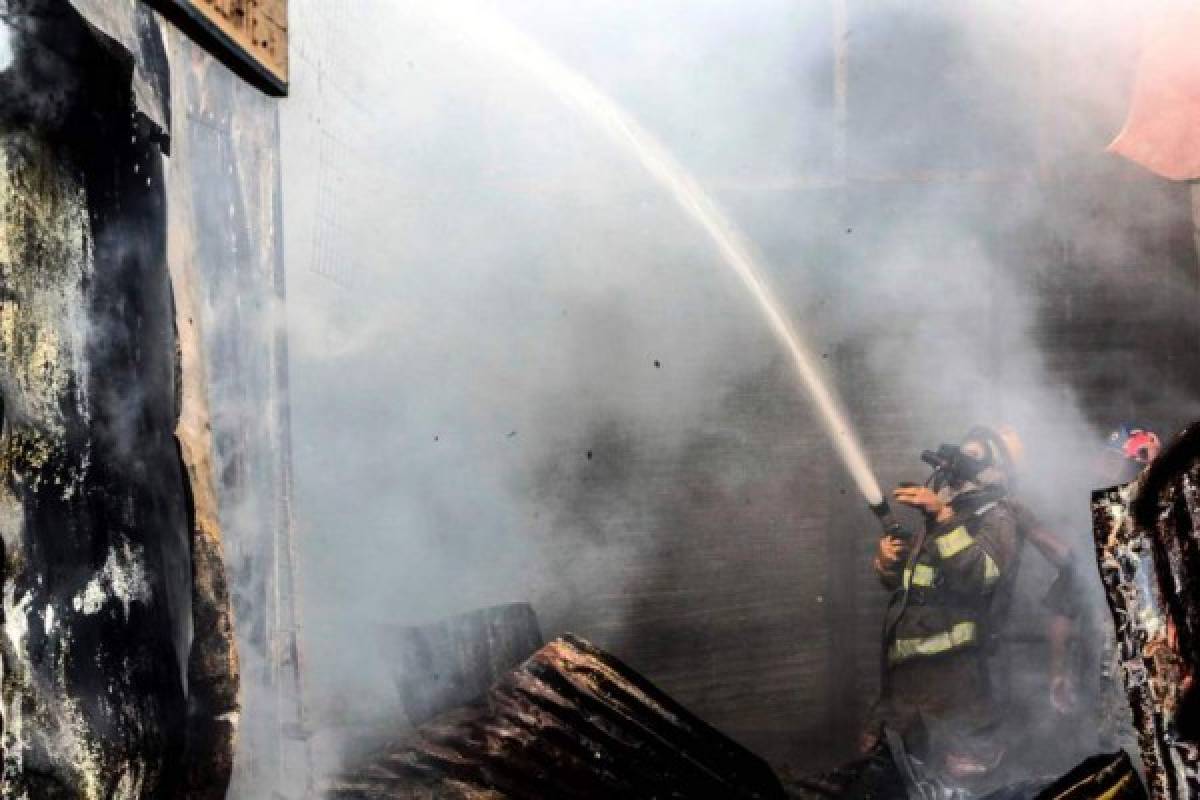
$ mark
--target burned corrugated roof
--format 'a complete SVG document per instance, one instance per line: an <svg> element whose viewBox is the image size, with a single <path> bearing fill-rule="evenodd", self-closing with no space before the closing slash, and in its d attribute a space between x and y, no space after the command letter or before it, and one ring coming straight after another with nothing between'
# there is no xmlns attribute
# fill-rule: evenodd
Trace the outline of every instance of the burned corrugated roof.
<svg viewBox="0 0 1200 800"><path fill-rule="evenodd" d="M692 714L628 666L578 637L566 635L551 642L495 683L484 701L445 714L418 729L415 734L383 750L329 786L328 797L340 800L426 796L471 798L719 798L767 800L786 796L778 779L766 763Z"/></svg>

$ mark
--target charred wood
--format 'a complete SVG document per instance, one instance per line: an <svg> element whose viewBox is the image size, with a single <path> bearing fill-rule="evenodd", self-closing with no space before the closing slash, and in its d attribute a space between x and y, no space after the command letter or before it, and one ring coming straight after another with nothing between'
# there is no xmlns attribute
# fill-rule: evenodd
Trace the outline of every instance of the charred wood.
<svg viewBox="0 0 1200 800"><path fill-rule="evenodd" d="M1121 675L1131 706L1150 795L1163 800L1184 800L1200 796L1200 701L1195 690L1194 674L1200 657L1200 521L1200 426L1194 425L1178 436L1134 483L1095 492L1092 505L1094 533L1100 569L1114 621Z"/></svg>

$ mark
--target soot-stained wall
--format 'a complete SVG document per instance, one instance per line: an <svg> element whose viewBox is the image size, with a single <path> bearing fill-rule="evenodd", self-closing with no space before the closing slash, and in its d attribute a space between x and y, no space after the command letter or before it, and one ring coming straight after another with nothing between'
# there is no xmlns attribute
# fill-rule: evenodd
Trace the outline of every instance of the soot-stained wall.
<svg viewBox="0 0 1200 800"><path fill-rule="evenodd" d="M186 758L213 768L190 724L184 684L192 610L191 509L174 433L177 410L177 366L172 293L166 268L165 203L159 132L135 111L129 60L97 38L73 10L52 3L9 3L4 18L13 58L4 75L2 189L3 314L4 632L3 646L4 794L16 797L154 797L186 792L182 771Z"/></svg>
<svg viewBox="0 0 1200 800"><path fill-rule="evenodd" d="M274 107L136 0L65 2L1 2L0 119L0 348L3 354L3 508L4 576L3 698L5 796L83 798L226 797L259 797L286 786L282 727L297 718L294 641L280 635L295 628L276 578L286 546L286 431L282 363L278 177ZM306 773L302 759L286 772L302 788Z"/></svg>

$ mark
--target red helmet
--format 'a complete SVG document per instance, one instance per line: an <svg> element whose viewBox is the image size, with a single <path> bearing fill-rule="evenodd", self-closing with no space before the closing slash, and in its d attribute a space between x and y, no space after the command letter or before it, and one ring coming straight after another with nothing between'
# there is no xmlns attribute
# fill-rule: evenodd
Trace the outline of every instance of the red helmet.
<svg viewBox="0 0 1200 800"><path fill-rule="evenodd" d="M1147 464L1157 456L1161 448L1161 443L1158 436L1154 432L1127 425L1123 425L1111 433L1108 438L1107 447L1119 452L1126 458L1141 464Z"/></svg>

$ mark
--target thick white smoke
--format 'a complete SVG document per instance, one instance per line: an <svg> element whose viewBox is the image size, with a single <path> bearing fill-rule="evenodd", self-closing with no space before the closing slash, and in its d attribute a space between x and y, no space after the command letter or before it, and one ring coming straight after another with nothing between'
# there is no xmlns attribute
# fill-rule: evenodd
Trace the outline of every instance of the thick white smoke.
<svg viewBox="0 0 1200 800"><path fill-rule="evenodd" d="M0 22L0 71L7 69L12 62L13 58L11 39L11 33L6 23Z"/></svg>
<svg viewBox="0 0 1200 800"><path fill-rule="evenodd" d="M879 603L866 568L871 524L757 306L689 214L610 133L533 72L486 44L486 19L495 14L614 100L723 206L762 259L782 306L811 340L812 357L836 382L884 483L924 477L915 454L980 422L1017 426L1030 452L1022 493L1069 540L1086 544L1090 452L1103 427L1123 415L1184 416L1189 389L1142 344L1124 346L1115 328L1178 314L1193 302L1195 279L1164 254L1181 198L1102 152L1121 122L1145 3L852 3L500 2L467 19L379 1L349 7L296 6L293 95L282 109L298 509L317 706L365 715L390 703L390 678L371 641L379 625L416 623L490 603L532 599L549 634L568 627L617 650L699 712L759 749L814 747L824 739L836 670L825 660L828 643L848 637L856 703L872 694ZM829 531L862 528L857 572L838 566ZM1111 332L1073 323L1110 305L1120 310ZM1037 614L1039 568L1030 556L1027 615ZM1137 285L1143 305L1122 307L1108 297Z"/></svg>

